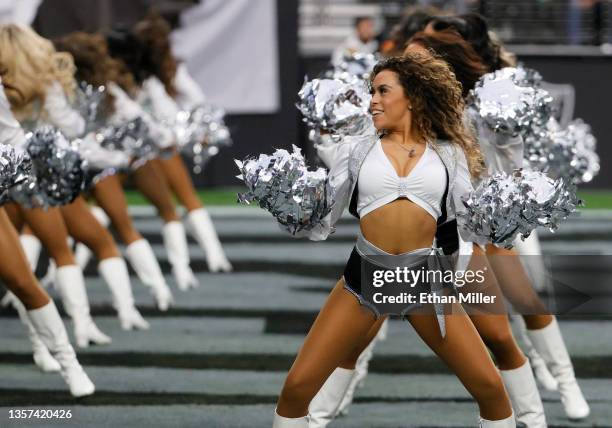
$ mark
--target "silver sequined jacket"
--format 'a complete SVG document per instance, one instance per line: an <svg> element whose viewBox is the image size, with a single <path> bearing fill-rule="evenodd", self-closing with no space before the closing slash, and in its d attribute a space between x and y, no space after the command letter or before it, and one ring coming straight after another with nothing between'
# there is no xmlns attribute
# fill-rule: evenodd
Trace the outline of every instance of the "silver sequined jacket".
<svg viewBox="0 0 612 428"><path fill-rule="evenodd" d="M310 230L300 232L295 236L305 236L312 240L324 240L333 232L334 226L349 203L357 182L361 167L367 155L377 142L380 137L371 134L362 136L346 137L340 142L326 147L326 160L330 169L328 175L328 197L332 204L332 209L330 214L324 218L322 223ZM460 198L466 195L473 189L465 155L459 146L442 140L438 140L432 144L432 148L437 152L447 169L449 176L449 184L447 202L447 221L456 218L456 213L466 210ZM482 238L478 238L462 227L462 222L458 218L458 227L461 238L467 242L482 242Z"/></svg>

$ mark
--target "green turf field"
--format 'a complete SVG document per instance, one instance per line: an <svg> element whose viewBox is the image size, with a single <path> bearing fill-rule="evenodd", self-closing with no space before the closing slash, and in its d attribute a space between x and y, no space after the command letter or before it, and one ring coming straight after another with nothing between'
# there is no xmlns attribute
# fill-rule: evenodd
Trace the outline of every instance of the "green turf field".
<svg viewBox="0 0 612 428"><path fill-rule="evenodd" d="M243 192L247 189L238 187L233 188L229 188L218 188L209 190L199 191L200 199L207 205L226 206L237 205L236 198L237 192ZM141 193L129 189L126 194L129 205L147 205L148 201L143 197Z"/></svg>
<svg viewBox="0 0 612 428"><path fill-rule="evenodd" d="M208 205L226 206L231 205L237 205L236 200L236 194L246 189L239 187L234 188L220 188L208 190L204 190L199 192L201 199ZM586 209L612 209L612 190L587 190L579 192L579 197L584 200ZM135 191L126 191L129 205L139 205L148 204L145 198L139 193Z"/></svg>
<svg viewBox="0 0 612 428"><path fill-rule="evenodd" d="M586 190L584 191L579 191L578 194L580 198L584 201L586 209L612 209L612 191L608 190Z"/></svg>

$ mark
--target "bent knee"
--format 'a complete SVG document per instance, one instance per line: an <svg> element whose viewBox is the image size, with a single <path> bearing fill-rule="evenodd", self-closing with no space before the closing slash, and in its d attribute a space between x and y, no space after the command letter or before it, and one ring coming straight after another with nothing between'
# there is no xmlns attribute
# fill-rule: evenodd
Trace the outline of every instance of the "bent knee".
<svg viewBox="0 0 612 428"><path fill-rule="evenodd" d="M119 250L112 236L108 230L102 228L94 234L86 234L79 236L75 234L74 239L82 243L87 247L95 254L98 259L117 256L119 254Z"/></svg>
<svg viewBox="0 0 612 428"><path fill-rule="evenodd" d="M55 260L59 264L64 260L71 260L73 256L70 248L66 239L57 239L49 241L43 241L42 244L49 254L49 256Z"/></svg>
<svg viewBox="0 0 612 428"><path fill-rule="evenodd" d="M4 282L8 289L18 296L23 296L21 295L27 294L28 291L37 286L35 277L28 267L26 271L25 266L23 272L13 272L6 274L2 275L2 281Z"/></svg>
<svg viewBox="0 0 612 428"><path fill-rule="evenodd" d="M492 349L509 349L515 347L515 341L511 331L508 329L498 329L494 331L486 333L488 334L483 339L487 346Z"/></svg>

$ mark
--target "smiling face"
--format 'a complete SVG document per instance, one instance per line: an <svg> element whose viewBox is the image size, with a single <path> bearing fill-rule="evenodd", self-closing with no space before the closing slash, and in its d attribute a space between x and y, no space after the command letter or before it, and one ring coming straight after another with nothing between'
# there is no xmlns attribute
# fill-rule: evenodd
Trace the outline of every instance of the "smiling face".
<svg viewBox="0 0 612 428"><path fill-rule="evenodd" d="M370 112L372 115L374 125L377 130L398 130L411 123L410 102L406 96L403 88L395 72L388 70L384 70L376 75L372 83L372 99L370 105Z"/></svg>

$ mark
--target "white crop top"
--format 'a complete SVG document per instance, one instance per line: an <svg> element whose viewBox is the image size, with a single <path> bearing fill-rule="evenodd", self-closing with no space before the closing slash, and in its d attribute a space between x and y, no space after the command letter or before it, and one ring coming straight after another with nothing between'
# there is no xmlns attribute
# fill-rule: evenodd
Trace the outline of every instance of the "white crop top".
<svg viewBox="0 0 612 428"><path fill-rule="evenodd" d="M447 182L445 166L435 151L427 144L424 152L407 177L399 177L394 167L384 151L380 139L367 155L360 169L358 180L358 197L357 212L361 218L380 207L385 205L399 198L406 198L424 209L436 220L440 217L442 200L446 188Z"/></svg>

